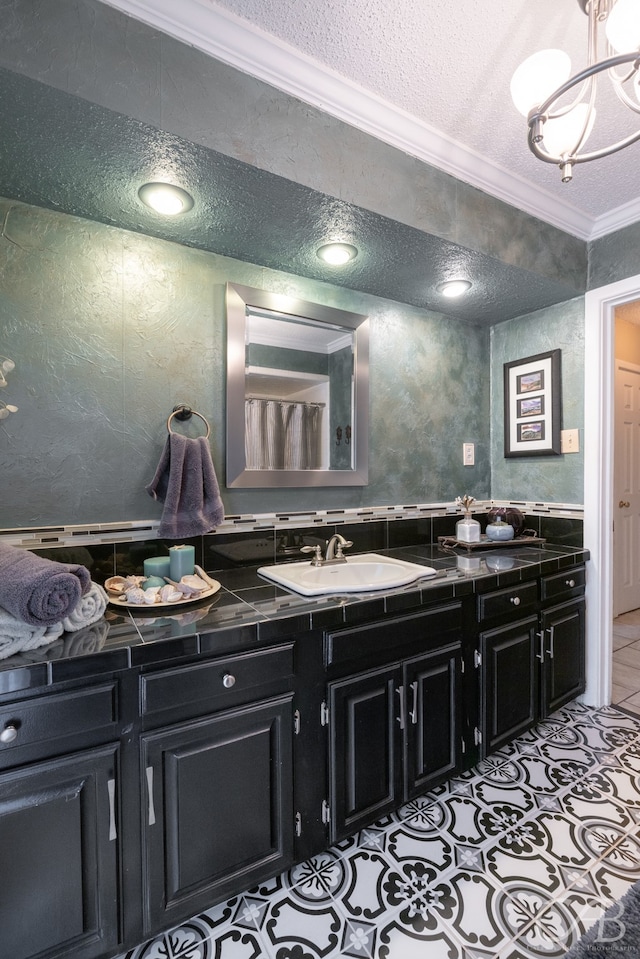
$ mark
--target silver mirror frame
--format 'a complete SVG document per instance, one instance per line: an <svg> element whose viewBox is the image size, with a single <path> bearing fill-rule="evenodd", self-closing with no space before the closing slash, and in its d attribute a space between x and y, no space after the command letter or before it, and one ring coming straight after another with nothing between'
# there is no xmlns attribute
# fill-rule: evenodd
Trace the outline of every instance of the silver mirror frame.
<svg viewBox="0 0 640 959"><path fill-rule="evenodd" d="M227 459L226 466L227 486L231 488L277 488L290 487L363 486L368 485L369 334L369 320L367 316L233 283L226 283L227 344L227 407L226 411L227 433ZM247 470L245 452L245 362L247 311L250 307L261 308L296 317L303 317L354 332L354 415L353 428L354 450L354 468L350 470Z"/></svg>

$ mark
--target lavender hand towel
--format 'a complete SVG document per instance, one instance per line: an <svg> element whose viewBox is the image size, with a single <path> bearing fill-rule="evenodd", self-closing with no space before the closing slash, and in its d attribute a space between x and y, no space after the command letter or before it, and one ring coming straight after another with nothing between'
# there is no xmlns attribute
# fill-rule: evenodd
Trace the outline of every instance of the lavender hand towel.
<svg viewBox="0 0 640 959"><path fill-rule="evenodd" d="M224 509L207 439L203 437L189 438L177 433L169 433L154 478L145 490L154 498L164 503L158 534L161 538L184 538L199 535L210 531L224 520Z"/></svg>
<svg viewBox="0 0 640 959"><path fill-rule="evenodd" d="M36 555L28 550L0 544L0 606L18 619L33 626L48 626L59 622L73 611L91 583L90 572L82 565L59 563Z"/></svg>

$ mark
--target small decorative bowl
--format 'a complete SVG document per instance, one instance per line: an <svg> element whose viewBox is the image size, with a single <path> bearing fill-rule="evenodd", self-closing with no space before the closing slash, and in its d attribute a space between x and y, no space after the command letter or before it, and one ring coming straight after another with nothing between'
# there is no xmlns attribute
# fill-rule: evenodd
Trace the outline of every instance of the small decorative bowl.
<svg viewBox="0 0 640 959"><path fill-rule="evenodd" d="M486 534L489 539L493 541L508 541L514 538L514 528L508 523L502 522L499 517L495 522L488 524L486 528Z"/></svg>

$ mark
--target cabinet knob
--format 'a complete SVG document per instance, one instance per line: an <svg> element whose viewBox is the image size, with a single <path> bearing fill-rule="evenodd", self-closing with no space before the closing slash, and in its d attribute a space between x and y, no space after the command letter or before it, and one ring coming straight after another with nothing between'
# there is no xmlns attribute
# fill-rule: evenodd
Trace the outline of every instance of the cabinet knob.
<svg viewBox="0 0 640 959"><path fill-rule="evenodd" d="M0 742L5 744L12 743L17 738L18 732L18 726L12 723L7 723L7 724L0 734Z"/></svg>
<svg viewBox="0 0 640 959"><path fill-rule="evenodd" d="M236 684L236 679L234 675L230 674L224 674L222 681L224 688L231 688Z"/></svg>
<svg viewBox="0 0 640 959"><path fill-rule="evenodd" d="M519 596L515 596L510 598L510 602L515 606L519 606L521 601Z"/></svg>
<svg viewBox="0 0 640 959"><path fill-rule="evenodd" d="M565 580L565 585L570 588L574 588L576 584L574 579L570 579L566 581Z"/></svg>

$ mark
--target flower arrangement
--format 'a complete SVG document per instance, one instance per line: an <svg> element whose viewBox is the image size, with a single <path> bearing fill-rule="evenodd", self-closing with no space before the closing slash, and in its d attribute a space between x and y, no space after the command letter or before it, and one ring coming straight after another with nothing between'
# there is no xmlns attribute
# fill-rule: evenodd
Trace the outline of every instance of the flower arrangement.
<svg viewBox="0 0 640 959"><path fill-rule="evenodd" d="M457 496L455 500L456 505L462 509L466 513L470 513L472 504L475 502L475 497L465 494L463 497Z"/></svg>

